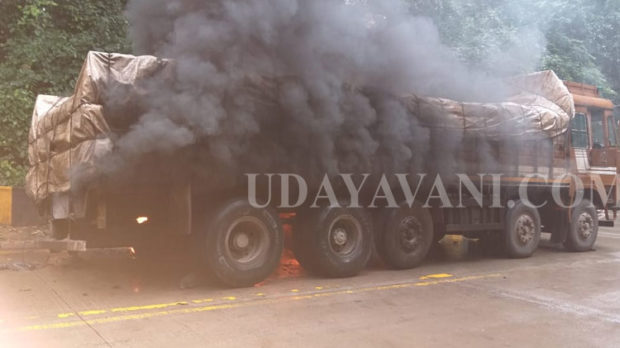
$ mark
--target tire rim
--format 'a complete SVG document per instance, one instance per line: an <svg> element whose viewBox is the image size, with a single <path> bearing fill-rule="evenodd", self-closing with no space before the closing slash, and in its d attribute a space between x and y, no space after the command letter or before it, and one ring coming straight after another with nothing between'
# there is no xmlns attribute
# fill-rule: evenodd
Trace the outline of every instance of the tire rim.
<svg viewBox="0 0 620 348"><path fill-rule="evenodd" d="M589 213L585 212L580 214L577 220L578 235L581 239L586 240L594 233L594 219Z"/></svg>
<svg viewBox="0 0 620 348"><path fill-rule="evenodd" d="M262 264L267 254L269 247L269 228L259 219L252 216L245 216L237 219L230 225L227 231L225 241L225 250L226 254L231 260L240 265L249 266L254 266Z"/></svg>
<svg viewBox="0 0 620 348"><path fill-rule="evenodd" d="M400 246L404 251L409 253L414 251L424 242L423 231L423 227L419 220L414 216L408 216L401 221L398 227L397 234L399 241Z"/></svg>
<svg viewBox="0 0 620 348"><path fill-rule="evenodd" d="M346 256L355 252L361 244L362 240L361 226L358 220L350 215L342 215L335 219L330 225L328 239L330 248L332 252L340 256Z"/></svg>
<svg viewBox="0 0 620 348"><path fill-rule="evenodd" d="M525 214L518 217L515 224L515 231L519 241L522 245L526 245L533 241L536 231L536 224L534 220L530 215Z"/></svg>

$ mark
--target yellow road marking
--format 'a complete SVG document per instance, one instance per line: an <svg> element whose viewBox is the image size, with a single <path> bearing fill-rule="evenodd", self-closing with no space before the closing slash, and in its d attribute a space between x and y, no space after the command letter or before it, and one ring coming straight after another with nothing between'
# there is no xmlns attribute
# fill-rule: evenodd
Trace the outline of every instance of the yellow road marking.
<svg viewBox="0 0 620 348"><path fill-rule="evenodd" d="M142 306L119 307L111 309L110 312L128 312L145 310L160 309L177 306L184 305L188 305L189 303L185 301L180 301L178 302L146 305ZM86 311L77 312L81 316L87 316L103 314L109 312L106 310L90 310ZM57 317L62 319L75 316L77 314L72 312L70 313L62 313L57 315ZM196 300L190 301L196 304L206 303L215 301L212 299L203 299L201 300ZM232 301L236 299L236 297L224 297L223 299Z"/></svg>
<svg viewBox="0 0 620 348"><path fill-rule="evenodd" d="M453 278L455 279L450 279L440 280L430 281L417 283L414 285L419 287L422 286L427 286L440 284L449 283L454 283L463 281L462 278Z"/></svg>
<svg viewBox="0 0 620 348"><path fill-rule="evenodd" d="M298 293L301 291L298 289L292 289L291 292L294 293Z"/></svg>
<svg viewBox="0 0 620 348"><path fill-rule="evenodd" d="M120 312L137 311L141 310L160 309L177 306L182 305L188 305L188 303L184 301L179 302L170 303L162 304L156 304L141 306L121 307L112 309L111 312Z"/></svg>
<svg viewBox="0 0 620 348"><path fill-rule="evenodd" d="M55 329L70 328L88 325L110 323L131 320L145 319L173 314L182 314L195 313L207 311L211 311L221 309L229 309L241 307L241 302L236 304L225 304L202 307L182 309L156 312L142 313L95 319L91 319L83 321L77 321L28 326L20 328L19 331L30 331ZM271 302L267 300L253 302L254 305L269 302Z"/></svg>
<svg viewBox="0 0 620 348"><path fill-rule="evenodd" d="M438 273L440 274L432 274L420 277L419 279L421 280L438 279L451 278L455 276L451 274L442 273Z"/></svg>
<svg viewBox="0 0 620 348"><path fill-rule="evenodd" d="M88 311L84 311L79 312L77 313L81 316L86 316L97 315L107 313L107 310L90 310ZM58 318L66 318L71 317L77 315L73 312L69 313L62 313L57 315Z"/></svg>
<svg viewBox="0 0 620 348"><path fill-rule="evenodd" d="M341 295L358 294L364 293L434 285L449 283L453 283L501 277L501 274L485 274L487 275L470 276L458 278L443 279L425 282L415 282L351 289L318 292L302 295L286 296L269 299L257 299L240 302L223 304L217 304L200 307L192 307L180 309L172 309L164 311L131 314L118 316L66 322L36 325L27 326L17 329L20 331L33 331L70 328L91 325L111 323L132 320L137 320L170 315L175 314L187 314L255 306L313 299L313 298L332 297ZM121 308L117 308L116 312L122 312L131 310L146 309L158 309L175 306L182 304L187 304L187 302L176 302L169 304L129 307ZM229 299L234 297L223 298Z"/></svg>
<svg viewBox="0 0 620 348"><path fill-rule="evenodd" d="M208 299L194 300L191 302L198 304L203 303L212 302L215 300L211 298L206 298Z"/></svg>
<svg viewBox="0 0 620 348"><path fill-rule="evenodd" d="M105 310L89 310L91 311L87 311L79 312L80 315L86 316L93 315L97 315L107 313L107 311Z"/></svg>

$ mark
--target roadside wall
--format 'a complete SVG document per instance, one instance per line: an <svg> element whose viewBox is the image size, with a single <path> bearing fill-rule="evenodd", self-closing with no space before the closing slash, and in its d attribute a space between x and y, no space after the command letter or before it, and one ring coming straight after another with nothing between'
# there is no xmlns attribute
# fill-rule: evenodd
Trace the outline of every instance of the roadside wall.
<svg viewBox="0 0 620 348"><path fill-rule="evenodd" d="M45 221L39 216L31 199L27 197L23 189L19 188L0 186L0 225L21 226L28 226L41 224Z"/></svg>

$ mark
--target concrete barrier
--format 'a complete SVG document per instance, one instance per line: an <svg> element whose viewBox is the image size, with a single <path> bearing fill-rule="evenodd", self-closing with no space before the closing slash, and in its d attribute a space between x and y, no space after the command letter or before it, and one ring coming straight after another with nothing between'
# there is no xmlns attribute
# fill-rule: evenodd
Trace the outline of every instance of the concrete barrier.
<svg viewBox="0 0 620 348"><path fill-rule="evenodd" d="M18 227L19 226L27 226L38 225L46 222L40 217L33 203L25 193L23 189L12 187L0 186L0 224Z"/></svg>

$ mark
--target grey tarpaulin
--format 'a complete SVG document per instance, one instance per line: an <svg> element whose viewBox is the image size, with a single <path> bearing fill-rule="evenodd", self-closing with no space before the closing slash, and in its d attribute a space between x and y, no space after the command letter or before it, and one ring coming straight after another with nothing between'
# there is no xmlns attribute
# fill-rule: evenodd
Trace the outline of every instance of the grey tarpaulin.
<svg viewBox="0 0 620 348"><path fill-rule="evenodd" d="M33 114L29 138L29 156L30 168L26 178L26 192L39 204L51 194L70 191L71 187L70 175L75 170L85 171L92 170L96 159L113 149L109 136L110 128L102 112L103 96L106 86L112 83L118 83L135 86L139 80L157 71L168 62L151 56L134 57L129 55L89 52L83 66L73 96L65 98L45 95L38 96Z"/></svg>
<svg viewBox="0 0 620 348"><path fill-rule="evenodd" d="M31 166L26 179L27 193L39 204L51 194L71 191L71 173L79 168L80 172L94 170L96 159L113 150L113 144L109 137L110 127L103 114L103 98L106 86L114 83L140 90L140 80L161 71L162 66L172 65L169 61L150 56L138 56L90 52L83 66L73 95L65 98L42 95L37 98L29 138L29 160ZM513 78L507 82L515 93L504 103L466 103L445 99L404 95L400 98L415 117L419 117L423 126L427 117L434 117L430 125L460 129L475 136L499 139L506 137L530 135L554 137L565 133L575 112L573 98L561 80L551 70ZM250 90L257 90L256 97L266 104L273 104L276 100L266 100L273 98L279 85L276 79L251 76L247 79Z"/></svg>

